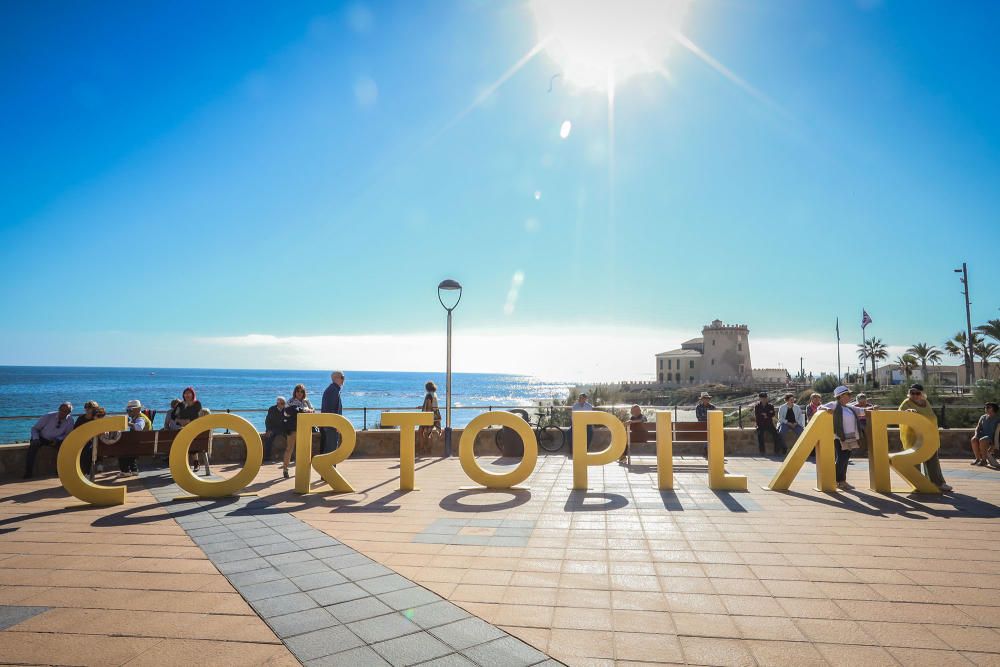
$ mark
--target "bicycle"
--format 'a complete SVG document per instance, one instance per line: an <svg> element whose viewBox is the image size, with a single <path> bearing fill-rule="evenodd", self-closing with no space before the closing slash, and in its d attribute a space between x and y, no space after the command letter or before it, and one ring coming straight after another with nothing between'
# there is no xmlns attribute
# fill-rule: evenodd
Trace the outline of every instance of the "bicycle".
<svg viewBox="0 0 1000 667"><path fill-rule="evenodd" d="M563 429L553 423L553 409L549 408L547 424L540 412L537 423L532 424L528 411L521 409L512 409L511 412L520 416L533 428L539 447L548 452L557 452L564 446L565 436ZM502 455L506 455L503 442L505 431L511 430L505 427L498 430L495 438L496 446ZM520 440L516 433L511 433L511 439Z"/></svg>

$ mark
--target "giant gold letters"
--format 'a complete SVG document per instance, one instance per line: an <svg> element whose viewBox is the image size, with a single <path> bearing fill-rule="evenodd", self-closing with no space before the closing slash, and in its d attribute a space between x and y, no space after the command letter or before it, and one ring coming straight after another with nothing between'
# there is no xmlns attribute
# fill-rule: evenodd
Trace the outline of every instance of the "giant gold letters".
<svg viewBox="0 0 1000 667"><path fill-rule="evenodd" d="M659 411L655 412L656 434L657 476L659 490L673 490L672 439L672 420L671 413L667 411Z"/></svg>
<svg viewBox="0 0 1000 667"><path fill-rule="evenodd" d="M312 466L329 485L333 491L340 493L354 492L353 487L334 467L348 458L356 447L356 433L352 424L342 415L330 413L300 413L297 418L296 441L296 473L295 490L299 493L310 493L310 458ZM312 427L330 427L338 430L341 437L341 445L334 451L312 457Z"/></svg>
<svg viewBox="0 0 1000 667"><path fill-rule="evenodd" d="M521 417L505 411L483 413L474 418L464 429L460 440L459 453L461 466L468 477L474 481L486 487L496 489L511 488L527 479L533 471L537 462L538 452L537 441L533 430ZM474 446L477 435L483 429L493 424L510 428L516 432L522 440L524 452L522 460L513 471L501 474L489 472L480 467L475 458Z"/></svg>
<svg viewBox="0 0 1000 667"><path fill-rule="evenodd" d="M940 493L940 489L919 471L919 464L929 460L940 448L940 435L935 424L930 420L918 413L899 411L875 411L870 413L870 421L873 429L872 450L870 457L870 480L872 489L881 493L891 493L889 467L893 468L906 482L909 488L905 490L927 493ZM888 454L888 424L898 424L901 428L901 439L906 449L898 453ZM913 431L907 434L907 427Z"/></svg>
<svg viewBox="0 0 1000 667"><path fill-rule="evenodd" d="M619 419L610 413L597 411L573 411L572 418L573 438L572 442L573 464L573 490L584 490L588 489L588 467L604 465L616 461L624 453L627 437L624 425ZM593 425L604 425L611 431L611 441L606 449L592 453L588 452L587 443L587 427Z"/></svg>
<svg viewBox="0 0 1000 667"><path fill-rule="evenodd" d="M85 502L97 505L110 505L125 504L128 489L123 485L112 487L94 484L85 477L80 466L80 455L87 442L105 432L126 430L128 426L127 418L123 416L113 416L92 421L72 430L59 448L57 458L57 470L61 483L68 493Z"/></svg>
<svg viewBox="0 0 1000 667"><path fill-rule="evenodd" d="M415 461L415 429L420 426L432 426L434 422L434 414L430 412L382 412L381 422L383 426L400 426L400 476L399 491L414 491Z"/></svg>
<svg viewBox="0 0 1000 667"><path fill-rule="evenodd" d="M836 488L836 476L834 456L834 438L832 413L826 411L817 411L797 440L768 486L770 490L781 491L788 489L815 446L816 454L817 489L826 492L833 492Z"/></svg>
<svg viewBox="0 0 1000 667"><path fill-rule="evenodd" d="M196 496L213 498L234 495L253 481L260 469L263 458L263 447L260 435L249 421L235 415L219 413L202 416L186 425L175 437L170 450L169 465L172 477L181 488ZM234 431L242 437L246 447L246 461L243 468L231 478L220 481L208 481L195 476L188 465L189 449L195 437L200 433L215 428L224 428Z"/></svg>
<svg viewBox="0 0 1000 667"><path fill-rule="evenodd" d="M712 410L708 412L707 433L708 445L707 443L709 488L713 490L728 491L747 491L747 476L726 474L724 463L724 439L723 412L719 410Z"/></svg>

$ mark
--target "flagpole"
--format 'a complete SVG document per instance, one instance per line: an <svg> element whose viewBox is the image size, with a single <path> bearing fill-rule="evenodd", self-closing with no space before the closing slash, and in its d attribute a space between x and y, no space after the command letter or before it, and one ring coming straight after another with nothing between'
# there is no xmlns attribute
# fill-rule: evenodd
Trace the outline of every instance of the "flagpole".
<svg viewBox="0 0 1000 667"><path fill-rule="evenodd" d="M862 375L862 387L865 388L867 387L867 355L863 353L862 357L863 366ZM865 350L866 343L865 334L865 326L863 322L862 327L862 349L864 353ZM873 379L874 382L874 376Z"/></svg>
<svg viewBox="0 0 1000 667"><path fill-rule="evenodd" d="M839 328L839 316L836 321L837 344L838 348L838 382L842 381L843 376L841 372L841 356L840 341L841 343Z"/></svg>

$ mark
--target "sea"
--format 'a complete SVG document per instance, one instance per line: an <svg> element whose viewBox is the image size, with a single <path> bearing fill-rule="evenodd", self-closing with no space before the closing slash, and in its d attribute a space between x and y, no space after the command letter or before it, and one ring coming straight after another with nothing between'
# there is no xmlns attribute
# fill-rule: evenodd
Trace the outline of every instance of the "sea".
<svg viewBox="0 0 1000 667"><path fill-rule="evenodd" d="M301 383L306 386L309 398L318 411L323 391L330 383L330 371L142 368L53 367L0 366L0 443L22 442L29 440L30 428L38 416L57 409L64 400L74 404L74 415L81 415L85 401L96 400L111 413L122 413L129 400L136 399L157 412L153 425L159 428L172 399L179 398L185 386L193 386L203 406L215 412L229 412L240 415L263 431L265 412L279 394L290 399L294 385ZM423 401L425 382L436 382L442 412L445 404L445 373L345 371L346 380L342 392L345 415L359 429L375 427L384 408L417 409ZM452 377L453 426L462 426L488 407L532 407L555 399L564 400L574 383L540 379L521 375L454 373Z"/></svg>

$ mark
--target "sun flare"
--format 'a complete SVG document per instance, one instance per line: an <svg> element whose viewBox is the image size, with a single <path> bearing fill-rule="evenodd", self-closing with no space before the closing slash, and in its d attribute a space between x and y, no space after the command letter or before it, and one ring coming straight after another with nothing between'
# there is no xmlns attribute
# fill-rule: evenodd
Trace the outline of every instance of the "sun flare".
<svg viewBox="0 0 1000 667"><path fill-rule="evenodd" d="M639 74L663 71L663 63L674 40L672 35L679 30L690 0L531 0L530 5L540 43L544 42L546 52L560 68L563 81L575 87L608 90Z"/></svg>

